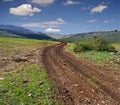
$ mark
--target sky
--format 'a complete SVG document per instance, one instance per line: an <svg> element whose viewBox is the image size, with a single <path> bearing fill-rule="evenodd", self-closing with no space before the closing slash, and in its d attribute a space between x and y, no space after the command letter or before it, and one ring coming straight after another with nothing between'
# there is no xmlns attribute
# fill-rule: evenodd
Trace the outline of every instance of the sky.
<svg viewBox="0 0 120 105"><path fill-rule="evenodd" d="M120 30L120 0L0 0L0 24L7 24L21 26L31 30L36 31L48 33L67 34L74 34L79 33L96 31L111 30Z"/></svg>

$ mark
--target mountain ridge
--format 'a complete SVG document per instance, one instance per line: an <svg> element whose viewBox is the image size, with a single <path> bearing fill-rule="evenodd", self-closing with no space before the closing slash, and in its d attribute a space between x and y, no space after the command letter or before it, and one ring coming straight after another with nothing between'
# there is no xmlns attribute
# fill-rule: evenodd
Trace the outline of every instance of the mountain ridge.
<svg viewBox="0 0 120 105"><path fill-rule="evenodd" d="M92 32L80 33L67 35L62 37L61 40L66 41L72 42L76 40L88 39L92 39L96 37L100 37L105 40L111 42L120 42L120 30L111 30L107 31L100 31Z"/></svg>
<svg viewBox="0 0 120 105"><path fill-rule="evenodd" d="M3 37L15 37L20 38L18 37L33 39L41 39L52 40L54 39L49 36L41 32L35 32L25 28L19 26L9 25L0 25L0 36Z"/></svg>
<svg viewBox="0 0 120 105"><path fill-rule="evenodd" d="M77 40L88 39L92 39L96 37L100 37L107 41L112 42L117 42L115 43L119 42L120 44L120 30L114 30L102 31L88 32L73 34L67 35L55 34L51 34L39 32L36 32L19 26L9 25L1 25L0 23L0 37L8 37L23 38L35 39L44 40L54 40L63 41L72 42Z"/></svg>

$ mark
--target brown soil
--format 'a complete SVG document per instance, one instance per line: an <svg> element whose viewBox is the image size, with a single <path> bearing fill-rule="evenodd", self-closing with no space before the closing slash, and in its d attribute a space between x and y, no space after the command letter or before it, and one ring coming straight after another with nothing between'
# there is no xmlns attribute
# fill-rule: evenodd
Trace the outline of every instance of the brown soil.
<svg viewBox="0 0 120 105"><path fill-rule="evenodd" d="M83 61L78 59L71 55L65 52L64 51L64 47L66 44L64 43L62 43L55 46L45 48L43 52L43 62L48 72L51 79L54 80L57 85L59 92L56 96L64 101L65 105L120 105L120 83L119 79L115 79L114 75L112 75L112 73L105 69L97 67L91 63L86 62L88 61Z"/></svg>
<svg viewBox="0 0 120 105"><path fill-rule="evenodd" d="M8 73L16 72L20 70L25 66L33 64L41 65L43 64L40 64L42 61L41 57L42 55L43 48L39 48L41 49L36 49L33 51L26 54L20 55L14 55L10 57L5 57L1 59L0 60L0 76L4 76Z"/></svg>

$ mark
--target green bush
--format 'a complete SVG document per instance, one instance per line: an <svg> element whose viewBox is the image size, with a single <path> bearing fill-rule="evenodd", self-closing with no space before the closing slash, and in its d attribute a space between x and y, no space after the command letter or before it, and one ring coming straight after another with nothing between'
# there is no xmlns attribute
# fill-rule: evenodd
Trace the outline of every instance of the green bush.
<svg viewBox="0 0 120 105"><path fill-rule="evenodd" d="M108 43L103 40L100 38L95 38L93 41L93 50L100 51L106 51L108 48Z"/></svg>
<svg viewBox="0 0 120 105"><path fill-rule="evenodd" d="M108 50L110 52L117 52L117 50L115 49L116 48L111 45L109 45Z"/></svg>
<svg viewBox="0 0 120 105"><path fill-rule="evenodd" d="M75 42L74 51L76 52L88 50L92 50L91 41L86 39L86 40L77 41Z"/></svg>
<svg viewBox="0 0 120 105"><path fill-rule="evenodd" d="M77 52L90 50L101 51L115 52L116 51L115 48L105 41L103 39L99 38L94 38L96 39L90 40L86 39L78 41L75 42L74 51Z"/></svg>

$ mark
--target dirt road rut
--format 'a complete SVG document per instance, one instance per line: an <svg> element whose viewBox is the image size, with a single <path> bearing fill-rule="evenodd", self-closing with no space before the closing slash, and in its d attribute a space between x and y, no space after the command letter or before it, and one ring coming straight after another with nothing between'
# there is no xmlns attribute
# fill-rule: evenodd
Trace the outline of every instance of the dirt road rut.
<svg viewBox="0 0 120 105"><path fill-rule="evenodd" d="M59 90L59 94L57 95L61 95L63 102L64 100L65 105L120 105L120 82L119 80L115 80L111 73L107 72L107 75L105 70L101 69L94 65L89 65L86 63L80 60L65 52L64 51L64 47L66 44L67 43L63 43L50 47L45 48L43 52L43 62L48 72L51 79L54 80L57 85Z"/></svg>

